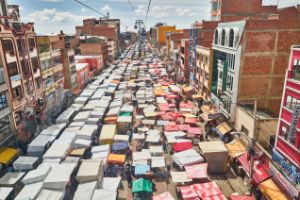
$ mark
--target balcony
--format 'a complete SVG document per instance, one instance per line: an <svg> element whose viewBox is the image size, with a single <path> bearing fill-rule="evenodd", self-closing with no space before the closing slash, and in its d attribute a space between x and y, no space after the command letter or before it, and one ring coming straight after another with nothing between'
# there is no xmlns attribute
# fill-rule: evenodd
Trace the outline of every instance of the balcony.
<svg viewBox="0 0 300 200"><path fill-rule="evenodd" d="M61 50L59 49L55 50L54 49L51 53L51 57L53 58L56 57L60 57L61 55Z"/></svg>
<svg viewBox="0 0 300 200"><path fill-rule="evenodd" d="M12 88L14 88L21 85L21 75L19 74L13 76L12 77L11 75L10 80Z"/></svg>
<svg viewBox="0 0 300 200"><path fill-rule="evenodd" d="M5 53L7 61L7 63L17 62L15 61L17 61L16 56L14 51L13 50L11 51L6 51Z"/></svg>
<svg viewBox="0 0 300 200"><path fill-rule="evenodd" d="M57 65L56 64L53 68L53 73L59 72L63 70L63 67L61 63L59 64L58 62Z"/></svg>
<svg viewBox="0 0 300 200"><path fill-rule="evenodd" d="M34 78L40 77L41 76L41 72L40 69L37 69L34 74Z"/></svg>
<svg viewBox="0 0 300 200"><path fill-rule="evenodd" d="M30 57L37 57L37 49L35 48L30 48Z"/></svg>

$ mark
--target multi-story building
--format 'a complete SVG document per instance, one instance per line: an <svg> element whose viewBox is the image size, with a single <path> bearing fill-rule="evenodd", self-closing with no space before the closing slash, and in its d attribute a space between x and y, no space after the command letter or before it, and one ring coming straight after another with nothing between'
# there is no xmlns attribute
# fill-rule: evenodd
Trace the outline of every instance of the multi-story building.
<svg viewBox="0 0 300 200"><path fill-rule="evenodd" d="M188 83L190 78L189 79L190 74L189 67L189 59L188 61L189 55L189 39L181 39L181 44L179 49L180 61L180 68L178 71L177 76L178 74L177 80L179 80L181 82Z"/></svg>
<svg viewBox="0 0 300 200"><path fill-rule="evenodd" d="M64 59L63 50L65 47L64 39L63 35L55 34L50 35L42 36L37 36L38 45L40 61L42 70L43 78L44 92L46 99L47 105L46 110L49 115L54 115L54 116L60 112L62 108L64 96L64 78L63 57Z"/></svg>
<svg viewBox="0 0 300 200"><path fill-rule="evenodd" d="M206 101L210 101L210 97L212 76L212 69L213 51L211 48L198 45L197 44L196 51L196 82L195 80L196 85L194 87L199 93L203 98Z"/></svg>
<svg viewBox="0 0 300 200"><path fill-rule="evenodd" d="M289 47L296 42L300 41L300 18L299 11L293 9L294 15L294 19L282 19L280 14L277 19L269 19L265 20L259 19L250 19L234 22L220 23L215 31L213 48L214 50L213 76L212 83L212 99L224 114L234 120L235 110L236 104L240 102L247 103L253 103L256 99L258 102L258 108L264 111L276 114L279 113L282 90L282 86L284 81L284 63L289 59Z"/></svg>
<svg viewBox="0 0 300 200"><path fill-rule="evenodd" d="M0 56L2 72L1 81L3 83L1 87L1 107L2 107L0 120L3 125L3 135L0 139L5 139L13 129L17 127L24 119L25 109L27 114L33 114L30 110L34 110L34 106L37 100L43 99L42 76L40 68L39 59L37 51L37 47L34 30L34 27L32 23L26 24L21 23L18 5L7 5L6 1L1 1L1 10L0 17L2 22L0 24ZM6 105L11 105L9 110Z"/></svg>
<svg viewBox="0 0 300 200"><path fill-rule="evenodd" d="M276 138L276 142L275 147L273 150L273 163L275 167L271 166L270 170L274 175L273 177L278 184L283 188L292 199L298 199L300 190L300 122L299 118L300 114L300 46L293 46L291 52L290 60L288 68L286 72L286 76L283 91L280 114Z"/></svg>

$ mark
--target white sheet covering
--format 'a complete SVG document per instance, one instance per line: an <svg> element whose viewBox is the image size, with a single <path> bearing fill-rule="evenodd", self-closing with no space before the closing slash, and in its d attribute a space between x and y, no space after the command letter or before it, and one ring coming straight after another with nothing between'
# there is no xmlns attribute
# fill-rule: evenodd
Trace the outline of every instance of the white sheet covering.
<svg viewBox="0 0 300 200"><path fill-rule="evenodd" d="M14 188L12 187L0 187L0 199L3 200L8 199L6 198L10 195Z"/></svg>
<svg viewBox="0 0 300 200"><path fill-rule="evenodd" d="M36 199L41 191L42 190L43 182L38 182L36 183L25 185L18 195L13 199L15 200L25 200Z"/></svg>
<svg viewBox="0 0 300 200"><path fill-rule="evenodd" d="M34 155L36 151L37 152L44 152L46 146L50 143L52 143L55 139L55 137L54 136L40 135L39 135L29 144L28 149L28 154L30 155Z"/></svg>
<svg viewBox="0 0 300 200"><path fill-rule="evenodd" d="M24 177L22 180L23 183L26 184L30 184L42 181L44 180L50 171L51 170L51 166L49 165L40 165L37 169L29 171Z"/></svg>
<svg viewBox="0 0 300 200"><path fill-rule="evenodd" d="M70 144L66 142L59 141L55 141L51 146L46 152L43 157L45 159L61 159L65 158L70 147Z"/></svg>
<svg viewBox="0 0 300 200"><path fill-rule="evenodd" d="M182 167L183 166L190 165L202 162L204 162L204 161L203 157L199 154L193 149L189 149L178 153L173 154L173 159L178 165Z"/></svg>
<svg viewBox="0 0 300 200"><path fill-rule="evenodd" d="M118 193L114 192L108 190L98 189L96 191L95 189L92 200L116 200L117 196L117 194Z"/></svg>
<svg viewBox="0 0 300 200"><path fill-rule="evenodd" d="M64 196L64 191L50 190L46 189L42 189L42 190L36 200L62 200Z"/></svg>
<svg viewBox="0 0 300 200"><path fill-rule="evenodd" d="M100 170L103 170L101 160L91 159L87 160L83 160L79 168L76 178L79 183L83 183L87 182L96 181L100 180L103 174L100 172L104 172Z"/></svg>
<svg viewBox="0 0 300 200"><path fill-rule="evenodd" d="M26 174L23 172L8 172L3 176L1 177L0 182L0 186L13 186Z"/></svg>
<svg viewBox="0 0 300 200"><path fill-rule="evenodd" d="M104 177L102 181L101 188L105 190L109 190L113 192L117 192L119 185L121 181L121 177Z"/></svg>
<svg viewBox="0 0 300 200"><path fill-rule="evenodd" d="M25 156L21 156L16 160L14 161L13 166L14 170L18 171L27 170L33 169L36 164L38 160L38 157Z"/></svg>
<svg viewBox="0 0 300 200"><path fill-rule="evenodd" d="M45 179L43 184L43 188L48 189L50 189L64 191L66 185L70 179L70 177L72 173L77 165L76 163L63 163L65 164L60 164L53 166L50 172Z"/></svg>
<svg viewBox="0 0 300 200"><path fill-rule="evenodd" d="M91 200L93 195L94 190L95 190L97 185L97 181L93 181L93 182L86 183L82 183L78 185L76 192L75 192L73 200Z"/></svg>

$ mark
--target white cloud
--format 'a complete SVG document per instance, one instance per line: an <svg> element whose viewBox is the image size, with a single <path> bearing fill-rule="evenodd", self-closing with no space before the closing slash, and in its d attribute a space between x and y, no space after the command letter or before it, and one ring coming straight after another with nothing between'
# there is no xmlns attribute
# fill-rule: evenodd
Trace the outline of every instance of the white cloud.
<svg viewBox="0 0 300 200"><path fill-rule="evenodd" d="M146 6L144 5L138 5L137 9L135 9L135 12L137 16L145 16L146 12Z"/></svg>
<svg viewBox="0 0 300 200"><path fill-rule="evenodd" d="M85 12L87 10L85 8L81 8L81 12Z"/></svg>
<svg viewBox="0 0 300 200"><path fill-rule="evenodd" d="M176 9L176 11L179 17L187 16L189 17L198 15L197 14L197 13L192 11L191 9L187 8L180 8Z"/></svg>
<svg viewBox="0 0 300 200"><path fill-rule="evenodd" d="M101 9L103 12L109 12L113 9L108 5L103 6Z"/></svg>
<svg viewBox="0 0 300 200"><path fill-rule="evenodd" d="M74 22L78 22L82 21L82 19L91 17L89 16L84 16L76 15L70 12L65 12L58 11L54 8L52 9L48 9L46 8L42 10L37 10L23 18L25 20L23 21L38 23L36 24L50 23L69 22L69 21Z"/></svg>

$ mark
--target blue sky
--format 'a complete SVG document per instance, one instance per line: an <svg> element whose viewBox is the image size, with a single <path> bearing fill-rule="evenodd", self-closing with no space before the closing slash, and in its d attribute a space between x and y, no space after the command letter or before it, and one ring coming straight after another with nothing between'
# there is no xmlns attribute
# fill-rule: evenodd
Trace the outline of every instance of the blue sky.
<svg viewBox="0 0 300 200"><path fill-rule="evenodd" d="M82 25L82 19L92 17L101 17L100 15L82 6L73 0L7 0L8 4L18 4L21 8L21 15L22 21L35 23L35 28L36 32L41 34L52 33L56 33L62 30L66 33L74 33L76 25ZM175 25L179 28L189 28L192 23L197 20L209 20L210 10L210 0L152 0L149 16L146 25L146 29L152 26L157 22L166 22L170 25ZM134 24L136 17L127 0L80 0L102 13L110 12L110 18L121 18L121 31L129 30L133 30ZM130 0L134 8L136 15L141 19L145 18L148 2L148 0ZM283 7L300 3L300 0L279 0L279 6ZM264 0L264 4L268 5L277 3L277 0Z"/></svg>

